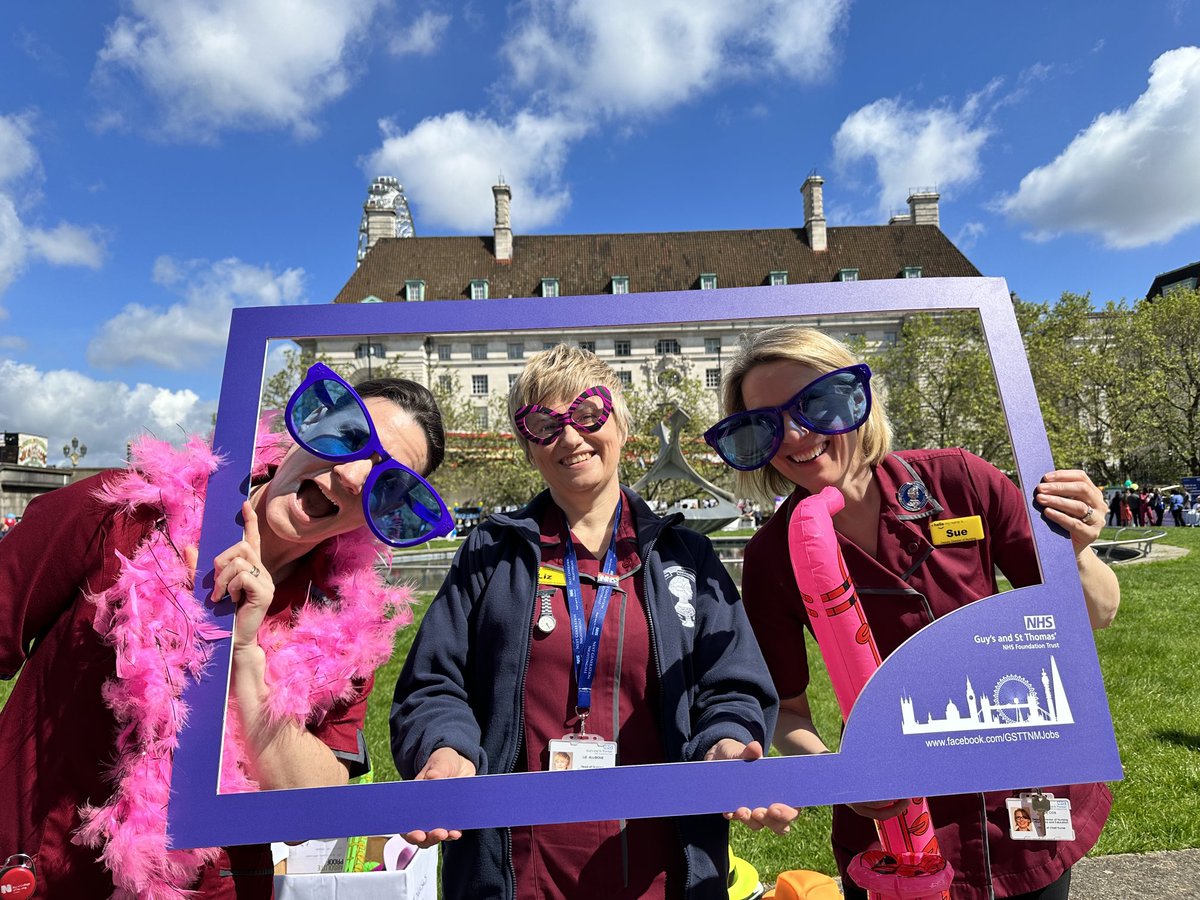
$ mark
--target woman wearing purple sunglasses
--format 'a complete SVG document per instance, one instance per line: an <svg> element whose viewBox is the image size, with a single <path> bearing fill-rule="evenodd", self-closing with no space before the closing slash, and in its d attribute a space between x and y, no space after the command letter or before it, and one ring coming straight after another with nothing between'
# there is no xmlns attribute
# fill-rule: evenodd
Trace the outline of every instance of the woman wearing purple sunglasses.
<svg viewBox="0 0 1200 900"><path fill-rule="evenodd" d="M207 477L220 464L203 440L194 437L183 449L145 438L134 445L132 468L107 471L39 498L0 547L0 676L21 675L0 716L0 854L24 853L34 857L40 897L269 898L274 890L270 847L168 851L165 840L165 810L175 738L185 713L179 692L209 659L208 642L217 636L191 592ZM366 527L368 516L398 546L438 533L444 511L431 493L422 493L416 526L394 526L391 520L411 512L403 486L419 486L443 458L444 438L440 414L429 390L412 382L384 378L359 385L357 394L331 372L315 368L297 393L338 401L303 405L306 419L288 428L325 457L292 443L286 433L260 433L244 516L245 538L215 558L214 597L230 594L236 603L222 790L270 789L340 784L368 769L361 732L374 669L390 655L395 629L407 621L408 591L388 587L376 571L379 546ZM404 475L370 505L361 496L385 479L379 471ZM338 451L351 435L365 435L357 447Z"/></svg>
<svg viewBox="0 0 1200 900"><path fill-rule="evenodd" d="M519 443L548 486L519 512L494 515L470 534L423 622L396 687L391 745L402 777L421 779L551 770L554 758L570 757L571 769L713 759L757 759L772 729L777 701L734 586L707 538L684 527L678 514L661 518L619 480L618 471L630 424L617 374L592 353L565 344L532 356L510 391L509 404ZM523 900L565 898L728 898L728 822L720 814L671 819L574 823L461 832L438 828L406 836L423 847L444 841L443 897L452 900L483 897Z"/></svg>
<svg viewBox="0 0 1200 900"><path fill-rule="evenodd" d="M833 518L839 544L881 653L886 656L921 627L965 604L998 592L994 572L997 566L1016 587L1040 581L1025 499L1018 488L991 464L960 449L893 451L885 408L866 367L840 343L817 330L782 325L754 335L728 367L722 394L727 417L707 432L706 439L738 473L739 493L789 498L745 548L743 594L747 612L782 700L773 744L785 755L828 752L813 724L806 692L809 680L804 634L806 616L789 561L787 532L790 515L799 500L832 484L846 497L845 509ZM1108 815L1112 797L1102 784L1046 789L1071 800L1075 841L1029 842L1010 840L1005 793L929 798L940 847L956 873L950 894L958 900L998 897L1065 899L1072 865L1094 845ZM1107 627L1119 605L1119 587L1112 572L1089 548L1103 525L1103 495L1082 471L1054 471L1037 484L1035 498L1047 519L1070 533L1093 628ZM873 820L899 815L909 800L834 807L833 845L847 897L866 897L845 875L852 856L878 844ZM943 547L931 538L929 521L953 517L977 518L984 537ZM794 819L799 810L777 803L768 809L742 810L738 817L753 827L778 827Z"/></svg>

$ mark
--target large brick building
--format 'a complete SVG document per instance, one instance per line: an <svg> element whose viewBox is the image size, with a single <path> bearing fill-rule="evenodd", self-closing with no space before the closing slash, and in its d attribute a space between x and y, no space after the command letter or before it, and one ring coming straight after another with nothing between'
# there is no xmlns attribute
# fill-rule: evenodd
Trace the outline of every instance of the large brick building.
<svg viewBox="0 0 1200 900"><path fill-rule="evenodd" d="M872 279L979 276L979 271L940 230L937 191L915 189L909 198L909 213L880 226L827 227L823 207L823 179L813 174L803 184L803 227L747 230L567 235L514 235L510 215L511 188L502 183L494 186L495 222L492 236L442 237L389 237L397 232L397 207L407 235L413 233L406 205L379 202L381 191L395 179L378 179L365 205L362 229L365 255L333 302L414 302L438 300L614 295L613 303L638 303L638 293ZM450 331L430 335L376 336L311 343L308 349L358 363L361 378L381 359L429 385L439 378L455 381L478 405L481 426L487 397L506 390L528 355L565 338L582 342L608 361L626 382L635 385L669 368L699 379L710 389L719 386L723 358L727 361L745 326L731 321L693 322L681 303L678 325L631 326L616 333L479 333ZM838 336L861 337L869 347L895 341L901 323L894 315L857 315L821 320L821 326Z"/></svg>

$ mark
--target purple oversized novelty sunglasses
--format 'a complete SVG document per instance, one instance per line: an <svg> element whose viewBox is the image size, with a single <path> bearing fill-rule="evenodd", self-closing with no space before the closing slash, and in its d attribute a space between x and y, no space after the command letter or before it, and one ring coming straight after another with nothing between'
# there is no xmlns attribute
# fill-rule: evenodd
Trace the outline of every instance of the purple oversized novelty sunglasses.
<svg viewBox="0 0 1200 900"><path fill-rule="evenodd" d="M785 413L800 427L819 434L834 435L857 430L866 420L871 410L870 369L866 364L857 364L829 372L815 379L780 406L759 408L736 413L720 421L705 432L704 439L728 465L741 471L753 471L767 464L779 450L786 432Z"/></svg>
<svg viewBox="0 0 1200 900"><path fill-rule="evenodd" d="M324 364L317 363L310 367L304 380L288 401L285 412L286 425L294 440L306 451L322 459L340 463L378 457L363 487L362 494L365 517L369 527L380 540L394 547L410 547L450 533L454 527L454 520L438 493L420 474L396 460L385 450L363 401L349 384Z"/></svg>

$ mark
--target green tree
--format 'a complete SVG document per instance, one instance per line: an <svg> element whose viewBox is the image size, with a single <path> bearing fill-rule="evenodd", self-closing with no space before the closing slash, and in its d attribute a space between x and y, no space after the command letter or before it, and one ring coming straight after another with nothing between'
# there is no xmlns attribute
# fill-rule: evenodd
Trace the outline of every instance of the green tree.
<svg viewBox="0 0 1200 900"><path fill-rule="evenodd" d="M1138 433L1137 392L1136 369L1128 358L1131 315L1128 306L1109 302L1103 310L1093 311L1089 296L1066 292L1053 304L1013 300L1056 467L1085 469L1100 483L1116 483L1124 478L1130 442Z"/></svg>
<svg viewBox="0 0 1200 900"><path fill-rule="evenodd" d="M1200 474L1200 290L1177 288L1162 296L1142 300L1135 307L1129 334L1129 352L1138 364L1138 421L1145 480L1171 482L1186 474Z"/></svg>
<svg viewBox="0 0 1200 900"><path fill-rule="evenodd" d="M973 312L919 313L906 317L896 343L880 352L870 363L886 389L887 406L894 432L894 444L901 448L962 447L994 463L1004 471L1013 472L1014 463L988 350L983 340L979 316Z"/></svg>

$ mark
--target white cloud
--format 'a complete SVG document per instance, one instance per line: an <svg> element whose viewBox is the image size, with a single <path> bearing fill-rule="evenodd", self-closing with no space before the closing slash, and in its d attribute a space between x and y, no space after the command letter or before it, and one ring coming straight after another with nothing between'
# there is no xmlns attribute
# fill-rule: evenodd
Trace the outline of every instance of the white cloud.
<svg viewBox="0 0 1200 900"><path fill-rule="evenodd" d="M365 36L370 21L384 0L125 0L130 14L119 16L110 27L96 67L97 84L109 106L97 120L109 126L125 124L130 118L119 106L134 94L121 80L131 76L158 106L163 128L170 137L209 140L221 129L290 128L302 138L316 134L315 115L329 102L344 94L355 75L355 50Z"/></svg>
<svg viewBox="0 0 1200 900"><path fill-rule="evenodd" d="M997 206L1011 217L1029 223L1033 239L1046 240L1066 231L1098 235L1109 248L1132 248L1165 241L1200 222L1200 99L1200 47L1182 47L1162 54L1152 63L1147 90L1128 108L1102 114L1072 140L1055 160L1024 175L1015 194L1003 198Z"/></svg>
<svg viewBox="0 0 1200 900"><path fill-rule="evenodd" d="M967 251L975 247L978 241L987 231L986 226L980 222L967 222L962 225L952 242L962 251Z"/></svg>
<svg viewBox="0 0 1200 900"><path fill-rule="evenodd" d="M13 183L28 176L40 174L40 162L32 141L33 129L33 116L29 113L0 116L0 188L7 188Z"/></svg>
<svg viewBox="0 0 1200 900"><path fill-rule="evenodd" d="M584 0L528 0L522 7L521 24L502 49L513 69L517 86L544 91L564 108L614 114L651 112L671 107L713 86L719 80L775 73L806 80L817 80L828 74L836 58L832 37L846 18L850 0L609 0L603 4Z"/></svg>
<svg viewBox="0 0 1200 900"><path fill-rule="evenodd" d="M33 142L34 130L34 114L28 113L0 115L0 295L22 274L32 257L56 265L76 265L97 269L101 267L105 252L105 240L102 231L94 226L86 227L64 222L49 230L32 227L22 220L22 214L35 207L41 198L40 190L44 175L39 156ZM6 317L4 309L0 307L0 321Z"/></svg>
<svg viewBox="0 0 1200 900"><path fill-rule="evenodd" d="M182 286L183 299L166 307L130 303L104 324L88 346L87 357L94 366L110 367L142 361L182 371L205 362L226 345L231 309L241 306L274 306L304 302L304 270L294 268L277 273L268 266L257 267L233 258L212 262L205 260L177 261L161 256L154 264L154 278L157 283L173 287Z"/></svg>
<svg viewBox="0 0 1200 900"><path fill-rule="evenodd" d="M83 465L120 465L124 460L126 442L148 431L170 441L179 441L188 433L208 433L216 403L201 401L197 394L187 389L174 391L144 383L130 385L117 381L99 381L72 370L42 371L33 366L9 360L0 360L0 377L5 385L7 398L0 415L0 426L3 430L43 435L49 438L51 465L62 459L61 448L75 435L89 448Z"/></svg>
<svg viewBox="0 0 1200 900"><path fill-rule="evenodd" d="M54 265L73 265L96 269L102 268L106 244L101 233L97 228L85 228L61 221L53 230L28 229L27 237L31 251L37 256Z"/></svg>
<svg viewBox="0 0 1200 900"><path fill-rule="evenodd" d="M426 10L406 30L392 38L389 44L389 51L396 56L414 55L425 56L432 55L438 48L451 20L451 16Z"/></svg>
<svg viewBox="0 0 1200 900"><path fill-rule="evenodd" d="M982 96L999 86L993 84L984 93L973 95L957 110L947 105L921 109L892 98L881 99L859 109L845 119L833 139L836 165L844 169L864 160L873 164L878 185L879 209L884 212L904 203L912 187L936 186L942 193L975 180L981 172L980 152L991 132L990 127L979 119Z"/></svg>
<svg viewBox="0 0 1200 900"><path fill-rule="evenodd" d="M500 173L513 189L512 212L515 228L528 232L553 222L568 207L569 193L560 181L569 145L585 135L589 127L560 115L541 116L522 111L506 124L458 111L424 120L405 133L388 120L379 123L384 135L383 144L363 162L368 175L401 172L408 184L420 186L408 198L419 211L413 215L421 227L439 226L462 231L479 232L489 230L494 221L490 190Z"/></svg>

